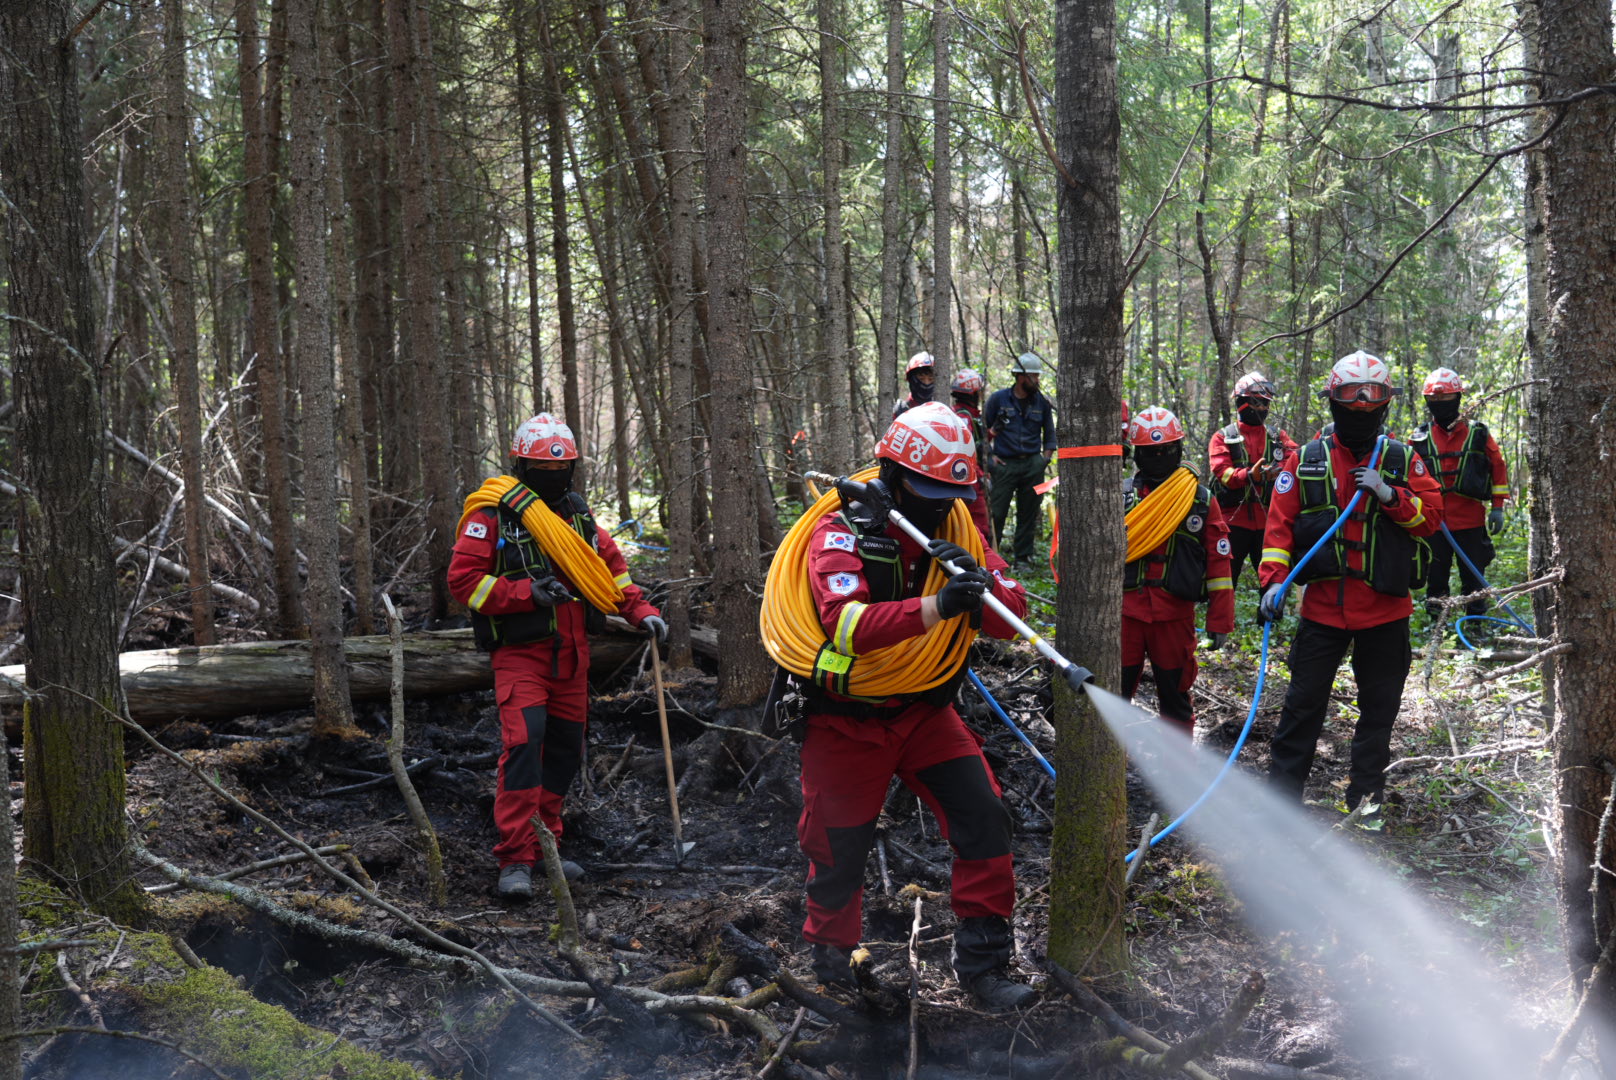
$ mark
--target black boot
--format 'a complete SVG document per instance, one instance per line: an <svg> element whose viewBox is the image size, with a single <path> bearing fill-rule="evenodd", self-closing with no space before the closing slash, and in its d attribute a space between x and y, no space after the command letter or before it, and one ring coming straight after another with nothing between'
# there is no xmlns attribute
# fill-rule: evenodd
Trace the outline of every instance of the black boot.
<svg viewBox="0 0 1616 1080"><path fill-rule="evenodd" d="M822 988L855 989L856 983L851 966L852 949L821 943L813 943L811 950L812 971Z"/></svg>
<svg viewBox="0 0 1616 1080"><path fill-rule="evenodd" d="M1037 990L1007 978L1006 972L1011 952L1011 934L1009 921L1002 916L961 918L954 936L953 964L958 981L969 990L982 1006L997 1011L1027 1007L1038 998Z"/></svg>

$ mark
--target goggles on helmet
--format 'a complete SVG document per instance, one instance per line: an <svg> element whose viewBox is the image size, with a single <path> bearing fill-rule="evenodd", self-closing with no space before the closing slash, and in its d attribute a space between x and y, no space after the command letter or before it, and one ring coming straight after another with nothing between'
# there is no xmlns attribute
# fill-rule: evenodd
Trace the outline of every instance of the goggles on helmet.
<svg viewBox="0 0 1616 1080"><path fill-rule="evenodd" d="M1379 382L1356 382L1339 384L1329 389L1328 396L1332 401L1343 404L1364 403L1376 405L1388 402L1395 393L1395 389L1387 384Z"/></svg>

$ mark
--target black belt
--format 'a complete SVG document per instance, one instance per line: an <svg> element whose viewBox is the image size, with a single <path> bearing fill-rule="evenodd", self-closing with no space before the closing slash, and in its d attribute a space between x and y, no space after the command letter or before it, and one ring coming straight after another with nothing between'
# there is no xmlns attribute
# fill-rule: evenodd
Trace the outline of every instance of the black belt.
<svg viewBox="0 0 1616 1080"><path fill-rule="evenodd" d="M999 455L1001 459L1007 461L1022 460L1036 456L1038 456L1038 452L1033 452L1021 454Z"/></svg>

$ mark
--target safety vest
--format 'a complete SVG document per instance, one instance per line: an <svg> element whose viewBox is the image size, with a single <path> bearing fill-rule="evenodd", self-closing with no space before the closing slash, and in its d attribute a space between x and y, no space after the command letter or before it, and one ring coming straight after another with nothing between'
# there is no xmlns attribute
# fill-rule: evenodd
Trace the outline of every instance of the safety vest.
<svg viewBox="0 0 1616 1080"><path fill-rule="evenodd" d="M827 692L851 698L847 691L852 666L847 655L836 652L828 639L820 650L811 680L798 687L814 705L814 711L863 718L889 716L916 702L939 706L952 702L965 676L966 668L964 664L948 679L927 691L879 700L832 701L824 697ZM837 514L843 525L855 535L855 552L860 560L871 603L897 601L907 598L908 588L899 541L881 533L864 534L843 514ZM917 573L916 591L929 568L923 558Z"/></svg>
<svg viewBox="0 0 1616 1080"><path fill-rule="evenodd" d="M507 579L536 580L554 574L553 565L536 540L512 510L502 503L498 508L499 535L494 576ZM555 607L538 606L533 610L493 616L474 611L471 615L475 641L480 648L489 651L502 645L529 643L554 636L558 623ZM593 548L598 548L598 536L595 522L582 495L569 491L562 505L554 509ZM597 632L604 628L604 615L586 603L586 631Z"/></svg>
<svg viewBox="0 0 1616 1080"><path fill-rule="evenodd" d="M1129 592L1144 587L1161 587L1171 595L1192 602L1200 602L1206 598L1205 578L1207 558L1204 545L1204 536L1212 495L1208 486L1198 484L1190 511L1167 540L1165 554L1152 553L1124 565L1124 591ZM1151 579L1144 571L1146 565L1166 565L1159 579ZM1125 507L1130 510L1142 498L1134 488L1125 495Z"/></svg>
<svg viewBox="0 0 1616 1080"><path fill-rule="evenodd" d="M1235 490L1225 487L1217 477L1213 477L1213 485L1220 505L1225 509L1235 509L1248 500L1258 501L1265 507L1270 503L1272 490L1272 480L1259 484L1248 479L1246 488ZM1237 423L1232 423L1221 430L1220 434L1230 454L1230 467L1245 468L1251 464L1244 436ZM1265 425L1262 459L1277 465L1285 459L1285 446L1277 426Z"/></svg>
<svg viewBox="0 0 1616 1080"><path fill-rule="evenodd" d="M1411 588L1423 585L1430 556L1429 544L1387 516L1378 500L1366 495L1348 520L1364 523L1363 540L1345 540L1344 527L1303 566L1296 583L1348 577L1366 581L1373 590L1395 596L1408 596ZM1293 559L1301 559L1335 523L1342 510L1336 503L1337 482L1333 470L1333 438L1326 436L1309 441L1301 452L1295 474L1300 490L1301 507L1293 527ZM1376 467L1387 484L1406 491L1414 452L1407 444L1387 438ZM1363 552L1363 569L1350 568L1347 555L1350 550Z"/></svg>
<svg viewBox="0 0 1616 1080"><path fill-rule="evenodd" d="M1485 425L1478 422L1471 422L1467 437L1460 450L1441 453L1436 452L1429 425L1423 426L1414 433L1411 444L1424 460L1440 484L1444 496L1452 493L1485 502L1490 501L1492 494L1492 464L1486 449L1489 433ZM1451 484L1445 463L1457 458L1457 467L1453 471Z"/></svg>

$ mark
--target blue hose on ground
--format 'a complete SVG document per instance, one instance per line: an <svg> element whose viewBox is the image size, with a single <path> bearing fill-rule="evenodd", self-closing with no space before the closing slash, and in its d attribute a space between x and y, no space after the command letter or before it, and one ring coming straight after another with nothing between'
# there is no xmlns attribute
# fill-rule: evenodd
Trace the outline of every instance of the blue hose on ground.
<svg viewBox="0 0 1616 1080"><path fill-rule="evenodd" d="M1258 711L1265 682L1273 622L1263 624L1260 662L1256 685L1246 720L1227 759L1203 793L1172 822L1152 837L1148 845L1153 847L1173 832L1209 798L1232 768L1248 738ZM1353 512L1364 495L1360 489L1354 494L1329 530L1313 545L1293 567L1282 583L1281 608L1289 588L1300 572L1316 553L1330 540ZM1379 436L1368 461L1368 468L1375 469L1385 436ZM1125 856L1125 862L1133 862L1136 851Z"/></svg>
<svg viewBox="0 0 1616 1080"><path fill-rule="evenodd" d="M1535 633L1534 628L1518 615L1506 602L1499 600L1499 604L1512 618L1506 619L1483 615L1465 615L1455 620L1455 630L1462 644L1470 651L1476 651L1477 646L1472 643L1466 635L1463 628L1465 623L1475 621L1484 621L1517 627L1530 636ZM1450 547L1462 562L1482 584L1483 588L1491 588L1480 571L1457 543L1445 521L1440 527Z"/></svg>
<svg viewBox="0 0 1616 1080"><path fill-rule="evenodd" d="M670 550L668 547L659 546L642 543L637 538L643 534L643 526L635 519L631 518L621 523L610 532L614 536L631 526L635 529L634 537L623 541L645 550L660 551L664 552Z"/></svg>
<svg viewBox="0 0 1616 1080"><path fill-rule="evenodd" d="M1056 777L1056 771L1052 765L1006 713L973 670L967 667L967 675L970 682L995 714L1027 748L1052 779Z"/></svg>

